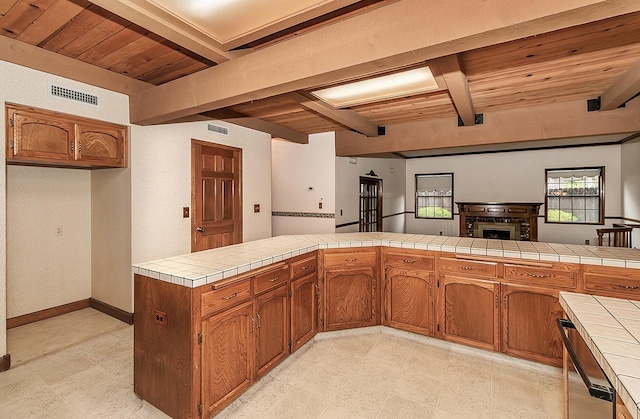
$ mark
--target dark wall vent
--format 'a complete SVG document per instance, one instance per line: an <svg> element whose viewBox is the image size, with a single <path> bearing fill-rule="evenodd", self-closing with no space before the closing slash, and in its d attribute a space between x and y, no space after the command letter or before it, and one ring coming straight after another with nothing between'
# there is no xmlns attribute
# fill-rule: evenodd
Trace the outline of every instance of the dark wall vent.
<svg viewBox="0 0 640 419"><path fill-rule="evenodd" d="M228 135L229 133L227 128L219 126L212 124L208 123L210 124L207 124L207 130L210 132L214 132L219 134Z"/></svg>
<svg viewBox="0 0 640 419"><path fill-rule="evenodd" d="M73 100L80 102L89 104L94 105L98 105L98 97L90 94L77 91L54 85L50 85L51 89L50 92L52 96L60 97Z"/></svg>

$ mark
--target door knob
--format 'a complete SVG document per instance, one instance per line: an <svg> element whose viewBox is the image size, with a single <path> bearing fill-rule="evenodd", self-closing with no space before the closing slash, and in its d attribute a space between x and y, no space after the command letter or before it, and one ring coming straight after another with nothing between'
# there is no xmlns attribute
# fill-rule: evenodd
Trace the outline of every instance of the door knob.
<svg viewBox="0 0 640 419"><path fill-rule="evenodd" d="M204 232L204 228L202 227L197 227L196 230L198 232Z"/></svg>

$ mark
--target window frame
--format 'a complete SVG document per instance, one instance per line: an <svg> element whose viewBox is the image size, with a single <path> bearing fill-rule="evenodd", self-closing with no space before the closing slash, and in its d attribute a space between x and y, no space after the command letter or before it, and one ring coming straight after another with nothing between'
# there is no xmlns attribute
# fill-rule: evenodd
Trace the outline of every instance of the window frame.
<svg viewBox="0 0 640 419"><path fill-rule="evenodd" d="M415 201L414 218L418 219L427 220L453 220L455 215L454 212L454 172L445 172L443 173L423 173L415 174L414 179L414 195ZM423 217L418 215L420 207L418 205L418 177L430 176L434 177L439 176L450 176L451 182L451 205L450 209L451 217Z"/></svg>
<svg viewBox="0 0 640 419"><path fill-rule="evenodd" d="M545 223L554 224L579 225L605 225L605 166L591 166L589 167L557 168L549 169L545 169L545 174L544 207L544 211ZM549 172L559 171L590 170L596 170L596 169L600 171L599 180L599 207L598 222L580 222L558 221L550 221L548 218L548 212L549 210L548 205L549 191L548 187ZM574 197L579 198L579 195Z"/></svg>

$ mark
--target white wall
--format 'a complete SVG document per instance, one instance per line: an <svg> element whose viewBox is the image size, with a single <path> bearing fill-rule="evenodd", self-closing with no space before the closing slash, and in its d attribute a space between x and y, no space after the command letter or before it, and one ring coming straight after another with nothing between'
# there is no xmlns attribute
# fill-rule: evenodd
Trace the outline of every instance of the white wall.
<svg viewBox="0 0 640 419"><path fill-rule="evenodd" d="M405 160L399 159L373 158L357 158L355 164L349 162L349 158L341 157L335 157L336 177L335 190L336 200L336 225L351 223L357 223L346 227L338 228L336 232L349 232L358 231L359 209L359 187L360 177L373 170L378 175L378 179L382 179L383 199L383 216L401 214L383 219L383 231L392 232L404 232L405 225L405 218L403 214L405 210L406 165Z"/></svg>
<svg viewBox="0 0 640 419"><path fill-rule="evenodd" d="M0 104L8 102L55 110L66 113L124 124L128 123L128 100L127 96L5 62L0 60L0 73L2 77L0 84ZM7 182L10 183L11 194L20 180L12 178L15 173L23 173L20 169L12 168L5 170L5 149L1 146L0 157L0 319L0 356L6 353L6 332L5 325L8 308L6 299L14 299L13 295L7 296L7 246L13 246L13 240L7 240L6 226L7 204ZM65 219L57 218L46 214L38 221L41 228L38 234L32 237L34 243L39 240L56 243L70 239L77 234L86 237L86 231L80 232ZM25 170L35 169L28 173L33 183L42 182L67 181L75 184L81 189L90 184L89 173L64 173L64 170L21 168ZM47 270L48 276L39 279L45 280L49 277L62 277L67 267L58 260L72 258L64 247L55 246L33 259L52 267L55 271ZM90 267L91 259L90 254L78 266L78 272L89 272L79 290L72 290L67 287L59 287L53 292L54 296L31 296L35 299L41 301L45 298L51 298L57 301L69 300L81 295L86 296L87 287L90 287ZM94 106L48 96L49 84L52 83L71 89L84 91L99 97L99 106ZM63 236L52 239L51 224L59 221L63 222ZM11 312L19 312L27 308L21 296L19 306L12 306ZM9 292L20 292L20 286L10 278ZM5 133L5 118L0 118L0 132ZM63 190L68 186L59 184L58 190ZM86 203L83 199L80 205L86 210ZM81 221L78 225L85 225L86 221ZM10 180L4 177L8 173ZM87 200L91 199L88 193ZM9 218L8 223L13 223ZM21 277L20 281L26 280Z"/></svg>
<svg viewBox="0 0 640 419"><path fill-rule="evenodd" d="M135 125L131 127L130 155L132 198L132 262L136 263L189 253L191 249L191 219L182 217L182 207L191 207L191 139L199 140L242 148L243 206L243 241L251 241L271 236L271 137L267 134L217 121L216 125L228 127L229 136L208 132L206 122L198 122L144 127ZM254 204L261 204L261 213L253 213Z"/></svg>
<svg viewBox="0 0 640 419"><path fill-rule="evenodd" d="M406 205L407 211L415 211L415 174L454 172L454 201L505 202L544 202L545 169L599 166L605 166L605 217L620 217L622 213L622 204L620 166L620 145L569 148L565 149L543 150L425 158L407 160ZM544 224L544 218L538 218L539 241L580 244L584 244L587 238L593 245L596 236L595 229L599 226L591 225L578 225ZM442 231L444 235L457 236L459 232L458 217L453 220L427 220L417 219L411 214L407 214L406 231L410 233L437 234ZM606 226L619 220L606 220ZM540 209L540 214L544 215L544 206Z"/></svg>
<svg viewBox="0 0 640 419"><path fill-rule="evenodd" d="M14 166L7 166L7 282L7 317L10 318L89 298L91 293L91 172L84 170ZM62 227L62 235L56 235L56 227Z"/></svg>
<svg viewBox="0 0 640 419"><path fill-rule="evenodd" d="M323 218L310 216L310 214L320 214L335 215L335 149L334 132L310 135L308 144L300 144L277 140L272 140L272 211L286 214L276 215L272 217L273 236L292 234L328 233L335 233L335 218ZM318 207L322 201L322 210ZM302 217L300 213L308 214ZM311 187L312 191L307 190Z"/></svg>
<svg viewBox="0 0 640 419"><path fill-rule="evenodd" d="M632 223L640 223L640 141L626 143L621 146L621 173L623 217L633 220ZM640 248L640 229L634 229L632 237L632 245L637 248Z"/></svg>

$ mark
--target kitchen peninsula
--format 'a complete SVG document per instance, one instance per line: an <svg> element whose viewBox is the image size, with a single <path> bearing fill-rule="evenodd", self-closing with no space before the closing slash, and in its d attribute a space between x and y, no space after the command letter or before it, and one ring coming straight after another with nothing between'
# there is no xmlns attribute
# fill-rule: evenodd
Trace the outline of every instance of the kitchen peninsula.
<svg viewBox="0 0 640 419"><path fill-rule="evenodd" d="M564 315L559 299L560 290L640 300L640 250L457 237L385 233L354 233L282 236L135 265L134 392L173 417L210 417L218 412L281 361L319 332L380 324L420 334L553 365L561 366L562 344L555 327L555 319Z"/></svg>

